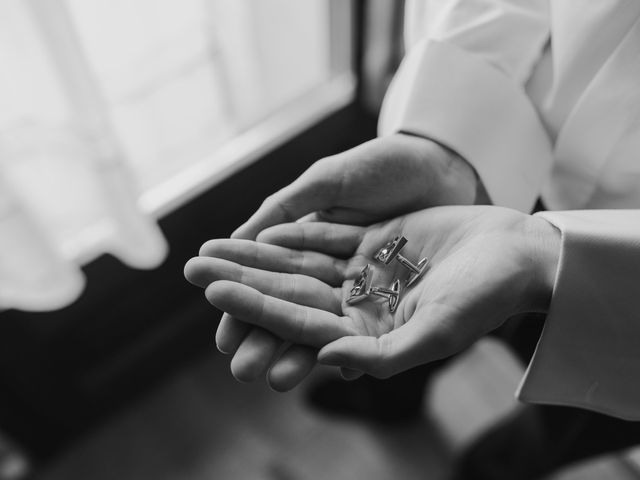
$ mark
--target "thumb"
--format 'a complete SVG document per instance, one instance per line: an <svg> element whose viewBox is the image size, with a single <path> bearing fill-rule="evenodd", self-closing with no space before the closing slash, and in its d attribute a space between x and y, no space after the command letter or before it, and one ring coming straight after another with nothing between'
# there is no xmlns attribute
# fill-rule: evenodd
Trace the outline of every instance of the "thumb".
<svg viewBox="0 0 640 480"><path fill-rule="evenodd" d="M384 336L379 338L366 336L347 336L334 341L324 346L318 353L318 362L322 364L335 366L352 371L361 371L377 378L387 378L400 371L397 365L392 365L385 353L383 353L385 343Z"/></svg>
<svg viewBox="0 0 640 480"><path fill-rule="evenodd" d="M242 225L233 232L231 238L247 239L254 240L261 231L277 224L293 222L306 215L316 211L330 208L334 202L336 193L339 189L340 176L334 174L335 164L329 157L318 161L307 170L291 184L276 192L265 199L257 211Z"/></svg>
<svg viewBox="0 0 640 480"><path fill-rule="evenodd" d="M331 365L361 371L377 378L387 378L416 366L446 357L458 350L454 342L438 328L435 322L431 322L427 318L419 321L411 321L394 330L379 337L365 336L344 336L326 345L318 352L318 361L322 364Z"/></svg>

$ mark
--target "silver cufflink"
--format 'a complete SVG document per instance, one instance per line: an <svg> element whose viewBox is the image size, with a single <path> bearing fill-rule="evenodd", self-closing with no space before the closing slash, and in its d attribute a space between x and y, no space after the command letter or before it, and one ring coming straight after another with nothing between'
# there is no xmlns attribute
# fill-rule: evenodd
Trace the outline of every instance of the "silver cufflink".
<svg viewBox="0 0 640 480"><path fill-rule="evenodd" d="M367 298L372 282L372 268L370 264L367 264L362 270L359 276L355 279L354 284L350 291L350 295L346 302L351 305L356 304Z"/></svg>
<svg viewBox="0 0 640 480"><path fill-rule="evenodd" d="M396 309L399 302L400 296L400 281L396 279L389 288L377 287L371 287L368 293L375 295L383 297L388 299L389 312L394 313Z"/></svg>
<svg viewBox="0 0 640 480"><path fill-rule="evenodd" d="M389 265L395 258L401 265L410 271L406 286L409 287L425 272L428 265L428 258L422 258L416 265L400 254L400 252L408 241L404 236L398 236L381 248L376 254L374 258L385 265Z"/></svg>
<svg viewBox="0 0 640 480"><path fill-rule="evenodd" d="M354 284L350 291L350 295L346 302L351 305L361 302L361 301L372 295L380 296L388 299L389 312L394 313L400 300L401 288L399 280L395 280L389 288L380 287L376 286L372 286L372 266L368 263L363 269L358 277L355 279Z"/></svg>

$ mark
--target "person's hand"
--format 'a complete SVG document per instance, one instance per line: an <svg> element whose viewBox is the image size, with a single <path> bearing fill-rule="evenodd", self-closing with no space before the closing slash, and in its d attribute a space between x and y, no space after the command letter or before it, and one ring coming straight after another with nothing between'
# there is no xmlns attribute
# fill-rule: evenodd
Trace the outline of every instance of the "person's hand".
<svg viewBox="0 0 640 480"><path fill-rule="evenodd" d="M291 184L266 198L256 213L232 234L232 238L255 239L262 230L274 225L296 221L309 214L313 214L315 219L336 223L356 225L366 225L429 207L444 205L470 205L474 203L478 184L476 175L472 167L457 154L437 143L426 138L405 134L397 134L375 139L339 154L324 158L316 162Z"/></svg>
<svg viewBox="0 0 640 480"><path fill-rule="evenodd" d="M459 156L437 143L424 138L405 134L397 134L370 141L347 151L318 161L290 185L267 198L255 214L232 234L232 238L255 239L259 232L273 225L295 221L305 216L332 222L364 225L428 207L439 205L472 204L476 198L476 190L483 191L471 166ZM265 371L281 346L281 342L266 331L248 326L226 314L222 317L216 338L217 347L223 352L234 354L232 370L238 379L250 382ZM294 345L280 361L284 364L273 371L288 370L292 383L282 384L276 381L276 375L269 375L271 386L278 390L287 389L309 373L316 363L316 351ZM202 249L200 255L208 255L207 248Z"/></svg>
<svg viewBox="0 0 640 480"><path fill-rule="evenodd" d="M317 355L320 362L384 378L412 367L456 353L515 314L530 311L545 311L549 303L559 255L559 232L544 219L497 207L443 207L426 210L367 228L314 222L278 225L262 232L256 242L237 240L212 240L205 246L212 256L192 259L186 267L187 276L193 283L206 288L205 295L214 306L274 334L285 341L321 349ZM412 261L426 256L430 261L429 270L411 287L405 290L395 313L390 313L385 298L373 297L355 305L346 304L354 280L368 262L375 268L374 285L386 287L396 278L405 279L408 271L396 261L385 267L373 260L376 250L398 234L410 240L401 253ZM283 384L299 379L284 367L290 360L275 363L270 375Z"/></svg>

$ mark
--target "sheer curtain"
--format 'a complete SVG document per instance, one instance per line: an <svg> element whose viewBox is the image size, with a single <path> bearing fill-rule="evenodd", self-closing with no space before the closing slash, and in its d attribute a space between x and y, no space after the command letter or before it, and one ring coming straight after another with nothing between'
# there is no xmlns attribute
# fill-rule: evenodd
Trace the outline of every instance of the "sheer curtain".
<svg viewBox="0 0 640 480"><path fill-rule="evenodd" d="M155 222L137 210L137 192L122 149L114 132L105 108L105 103L77 37L67 9L61 8L58 2L4 0L0 5L1 64L4 73L1 77L0 136L0 307L39 310L59 308L74 300L82 291L84 280L78 266L82 249L79 243L93 243L92 250L112 253L128 265L138 268L156 267L166 255L167 246Z"/></svg>
<svg viewBox="0 0 640 480"><path fill-rule="evenodd" d="M154 268L162 262L169 249L153 217L139 207L142 193L167 181L248 127L330 76L327 0L99 0L0 0L0 237L0 309L49 310L67 305L81 294L85 281L79 266L106 252L135 268Z"/></svg>

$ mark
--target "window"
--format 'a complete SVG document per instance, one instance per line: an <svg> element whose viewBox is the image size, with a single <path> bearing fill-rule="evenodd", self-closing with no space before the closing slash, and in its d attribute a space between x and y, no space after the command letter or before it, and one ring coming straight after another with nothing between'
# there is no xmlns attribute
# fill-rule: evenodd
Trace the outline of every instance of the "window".
<svg viewBox="0 0 640 480"><path fill-rule="evenodd" d="M7 0L0 4L0 60L6 73L0 79L0 167L15 190L61 242L65 253L86 260L98 253L99 219L105 210L90 179L92 150L115 150L133 177L141 211L159 217L253 160L269 149L352 100L354 85L350 64L351 3L340 0L73 0L53 2L38 0ZM74 177L73 188L60 188L62 177Z"/></svg>
<svg viewBox="0 0 640 480"><path fill-rule="evenodd" d="M185 198L180 190L191 191L208 186L262 151L328 111L349 99L352 93L349 62L349 2L318 0L180 0L70 0L69 5L80 39L107 99L113 123L143 191L142 201L147 210L162 211ZM339 38L345 43L332 43Z"/></svg>
<svg viewBox="0 0 640 480"><path fill-rule="evenodd" d="M167 245L154 221L330 113L350 102L355 91L351 65L351 2L338 0L6 0L0 2L0 62L4 72L0 79L0 243L0 285L14 293L0 297L0 307L48 309L68 303L82 291L83 279L77 266L105 252L113 254L132 267L155 268L166 255Z"/></svg>

